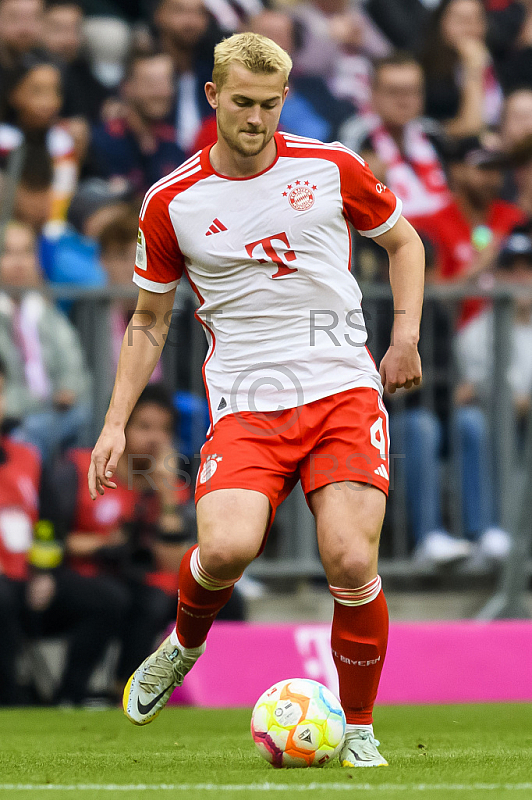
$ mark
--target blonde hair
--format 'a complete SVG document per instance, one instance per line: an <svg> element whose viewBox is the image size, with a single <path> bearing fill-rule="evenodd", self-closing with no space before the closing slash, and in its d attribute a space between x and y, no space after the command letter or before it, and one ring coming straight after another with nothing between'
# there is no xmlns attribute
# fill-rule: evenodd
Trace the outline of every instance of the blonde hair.
<svg viewBox="0 0 532 800"><path fill-rule="evenodd" d="M282 73L286 85L292 66L292 61L288 53L273 41L265 36L251 32L233 34L219 43L214 49L214 65L211 79L219 91L226 80L230 65L234 63L240 64L254 73Z"/></svg>

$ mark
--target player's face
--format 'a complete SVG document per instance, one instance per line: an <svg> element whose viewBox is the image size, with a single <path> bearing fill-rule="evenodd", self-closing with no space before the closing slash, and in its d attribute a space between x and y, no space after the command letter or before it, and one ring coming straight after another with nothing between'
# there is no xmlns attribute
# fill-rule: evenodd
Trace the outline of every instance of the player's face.
<svg viewBox="0 0 532 800"><path fill-rule="evenodd" d="M226 81L218 93L214 84L207 84L207 96L212 107L216 109L218 130L219 137L234 151L244 157L255 157L265 148L272 138L278 125L281 111L288 90L284 84L284 76L280 73L253 73L239 64L232 64L229 69Z"/></svg>

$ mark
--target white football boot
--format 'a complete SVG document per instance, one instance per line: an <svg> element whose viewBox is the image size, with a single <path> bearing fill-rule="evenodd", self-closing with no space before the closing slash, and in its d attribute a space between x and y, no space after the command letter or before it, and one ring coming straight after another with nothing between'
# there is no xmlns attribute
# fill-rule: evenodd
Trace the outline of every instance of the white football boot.
<svg viewBox="0 0 532 800"><path fill-rule="evenodd" d="M339 756L340 762L343 767L365 767L388 766L388 763L380 753L377 748L380 743L374 736L370 730L361 729L346 733L343 745Z"/></svg>
<svg viewBox="0 0 532 800"><path fill-rule="evenodd" d="M160 712L166 704L176 686L182 685L185 676L205 650L205 643L198 647L184 651L181 647L171 643L169 635L154 653L147 657L130 678L125 687L123 697L123 706L124 712L130 721L137 725L143 725L152 721Z"/></svg>

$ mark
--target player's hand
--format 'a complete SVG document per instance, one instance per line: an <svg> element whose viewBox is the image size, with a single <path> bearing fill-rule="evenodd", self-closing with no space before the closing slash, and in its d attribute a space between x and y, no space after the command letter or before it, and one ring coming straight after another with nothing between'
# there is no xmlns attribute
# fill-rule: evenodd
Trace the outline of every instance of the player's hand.
<svg viewBox="0 0 532 800"><path fill-rule="evenodd" d="M409 389L420 384L422 379L421 361L416 344L395 342L387 351L381 362L379 370L384 389L392 394L399 388Z"/></svg>
<svg viewBox="0 0 532 800"><path fill-rule="evenodd" d="M117 488L116 484L111 480L116 470L120 458L125 448L125 434L122 428L104 426L91 455L91 461L88 473L88 485L91 498L96 499L97 494L103 495L105 488Z"/></svg>

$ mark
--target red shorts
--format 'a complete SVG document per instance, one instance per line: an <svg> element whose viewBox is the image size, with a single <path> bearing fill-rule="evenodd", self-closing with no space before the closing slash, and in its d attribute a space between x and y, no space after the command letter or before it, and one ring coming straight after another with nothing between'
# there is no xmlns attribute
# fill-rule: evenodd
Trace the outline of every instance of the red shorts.
<svg viewBox="0 0 532 800"><path fill-rule="evenodd" d="M277 508L300 479L305 495L327 484L343 481L354 481L375 486L388 495L389 477L389 449L388 414L377 389L360 387L344 391L295 408L271 412L242 412L225 416L215 425L213 433L201 449L201 464L196 484L195 502L207 493L219 489L240 488L258 491L268 496L272 509L272 521Z"/></svg>

